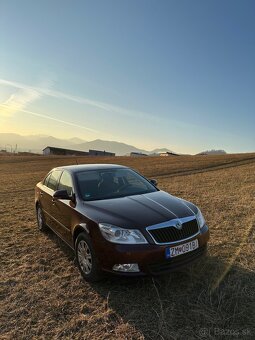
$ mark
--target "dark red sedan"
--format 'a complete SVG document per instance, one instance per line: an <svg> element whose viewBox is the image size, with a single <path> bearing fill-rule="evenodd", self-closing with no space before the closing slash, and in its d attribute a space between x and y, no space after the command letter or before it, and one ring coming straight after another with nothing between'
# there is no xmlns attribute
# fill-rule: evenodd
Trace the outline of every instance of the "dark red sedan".
<svg viewBox="0 0 255 340"><path fill-rule="evenodd" d="M92 164L90 165L78 165L58 167L50 171L43 180L36 185L35 192L35 202L38 226L41 231L49 227L74 250L81 273L86 280L95 281L101 278L104 272L133 276L140 275L165 273L176 269L195 260L205 253L209 234L208 228L201 212L195 205L158 189L155 180L149 180L128 167L118 165L100 164Z"/></svg>

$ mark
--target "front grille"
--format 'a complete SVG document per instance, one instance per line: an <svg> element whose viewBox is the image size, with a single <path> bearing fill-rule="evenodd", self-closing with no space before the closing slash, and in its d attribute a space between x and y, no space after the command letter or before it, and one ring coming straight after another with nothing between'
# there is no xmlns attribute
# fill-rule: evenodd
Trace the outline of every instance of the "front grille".
<svg viewBox="0 0 255 340"><path fill-rule="evenodd" d="M186 265L192 262L205 254L207 250L207 246L205 245L201 247L200 247L193 251L182 255L177 256L173 258L157 263L153 263L148 265L148 269L151 274L160 274L166 272L174 271L181 267Z"/></svg>
<svg viewBox="0 0 255 340"><path fill-rule="evenodd" d="M182 224L182 228L183 229L179 230L173 226L168 226L161 228L153 229L149 229L148 231L157 243L166 243L178 241L188 238L192 236L198 232L198 226L196 218L194 219L186 222Z"/></svg>

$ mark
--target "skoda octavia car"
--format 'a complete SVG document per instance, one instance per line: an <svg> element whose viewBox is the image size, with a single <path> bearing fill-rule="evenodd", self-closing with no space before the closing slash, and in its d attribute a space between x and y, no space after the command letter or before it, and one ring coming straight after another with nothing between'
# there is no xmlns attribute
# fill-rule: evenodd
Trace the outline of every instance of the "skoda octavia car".
<svg viewBox="0 0 255 340"><path fill-rule="evenodd" d="M100 164L89 164L58 167L50 171L43 180L36 185L35 192L35 203L38 226L41 231L49 227L74 250L80 272L86 280L95 281L101 278L104 272L133 276L150 274L154 275L169 272L191 262L204 254L209 236L208 228L201 212L194 204L171 195L157 188L155 180L149 180L130 168L118 165Z"/></svg>

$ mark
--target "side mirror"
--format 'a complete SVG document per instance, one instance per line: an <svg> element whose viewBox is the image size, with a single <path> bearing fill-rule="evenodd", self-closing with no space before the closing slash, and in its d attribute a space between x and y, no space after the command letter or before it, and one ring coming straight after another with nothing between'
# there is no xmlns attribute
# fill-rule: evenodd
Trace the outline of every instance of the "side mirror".
<svg viewBox="0 0 255 340"><path fill-rule="evenodd" d="M158 183L156 179L151 179L149 180L151 183L152 184L155 186L157 186Z"/></svg>
<svg viewBox="0 0 255 340"><path fill-rule="evenodd" d="M67 190L58 190L53 193L53 198L58 199L66 199L70 200L73 198L68 194Z"/></svg>

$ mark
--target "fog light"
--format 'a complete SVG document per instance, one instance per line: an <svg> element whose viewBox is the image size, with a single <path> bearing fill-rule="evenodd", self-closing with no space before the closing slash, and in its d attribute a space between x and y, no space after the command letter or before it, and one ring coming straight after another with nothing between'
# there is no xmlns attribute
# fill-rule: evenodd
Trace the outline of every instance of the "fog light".
<svg viewBox="0 0 255 340"><path fill-rule="evenodd" d="M138 272L140 271L137 263L132 263L130 264L116 264L113 266L113 270L115 271L124 272Z"/></svg>

